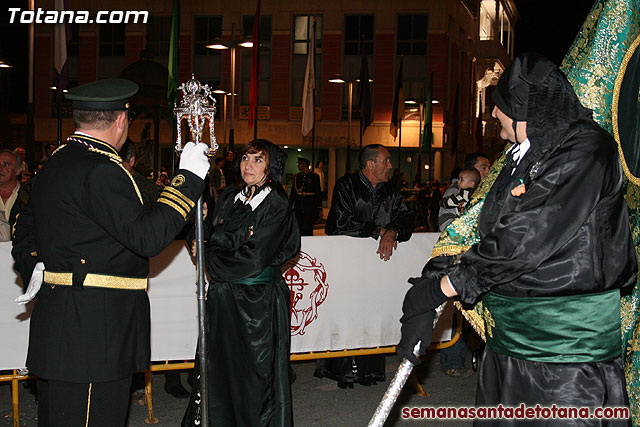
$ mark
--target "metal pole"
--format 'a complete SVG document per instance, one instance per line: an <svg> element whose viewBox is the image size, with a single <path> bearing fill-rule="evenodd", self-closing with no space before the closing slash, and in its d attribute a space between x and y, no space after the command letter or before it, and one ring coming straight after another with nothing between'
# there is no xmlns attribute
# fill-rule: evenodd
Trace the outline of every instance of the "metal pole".
<svg viewBox="0 0 640 427"><path fill-rule="evenodd" d="M61 100L62 96L62 89L60 86L61 79L58 79L58 83L56 92L57 112L57 145L60 146L62 138L62 114L61 110L62 104Z"/></svg>
<svg viewBox="0 0 640 427"><path fill-rule="evenodd" d="M198 200L196 208L196 236L197 258L197 291L198 309L199 331L199 355L200 369L201 425L208 426L208 411L207 368L206 320L206 308L205 304L206 300L204 274L204 261L203 216L203 197L201 196Z"/></svg>
<svg viewBox="0 0 640 427"><path fill-rule="evenodd" d="M232 151L234 150L234 143L235 139L234 136L234 116L235 94L235 74L236 52L236 46L232 44L231 51L231 109L230 118L229 141L229 150Z"/></svg>
<svg viewBox="0 0 640 427"><path fill-rule="evenodd" d="M34 116L34 62L35 25L33 21L29 25L28 37L29 39L28 52L29 56L28 67L28 88L27 111L27 131L26 136L25 159L28 163L33 159L33 155L35 142L34 129L35 125ZM35 8L34 0L29 0L29 10L34 12Z"/></svg>
<svg viewBox="0 0 640 427"><path fill-rule="evenodd" d="M346 172L349 172L351 167L350 151L351 133L352 108L353 86L353 82L349 80L348 85L348 121L347 144L347 161L348 163L346 167Z"/></svg>
<svg viewBox="0 0 640 427"><path fill-rule="evenodd" d="M368 427L382 427L384 424L396 401L414 366L408 359L404 358L389 385L381 401L369 422ZM435 310L433 325L435 327L444 309L446 302ZM418 341L414 347L413 352L416 357L419 357L419 353L421 341Z"/></svg>
<svg viewBox="0 0 640 427"><path fill-rule="evenodd" d="M400 161L401 163L401 145L402 125L402 118L398 118L399 125L398 128L398 134L399 132L398 139L398 163L397 168L401 169Z"/></svg>
<svg viewBox="0 0 640 427"><path fill-rule="evenodd" d="M418 170L417 175L419 176L418 180L421 185L422 181L422 172L423 168L422 164L422 149L423 151L422 142L426 136L421 135L423 131L422 126L423 104L421 101L419 104L419 132L418 151L418 155L417 164Z"/></svg>
<svg viewBox="0 0 640 427"><path fill-rule="evenodd" d="M225 93L223 96L223 142L226 146L227 142L227 99L228 93Z"/></svg>

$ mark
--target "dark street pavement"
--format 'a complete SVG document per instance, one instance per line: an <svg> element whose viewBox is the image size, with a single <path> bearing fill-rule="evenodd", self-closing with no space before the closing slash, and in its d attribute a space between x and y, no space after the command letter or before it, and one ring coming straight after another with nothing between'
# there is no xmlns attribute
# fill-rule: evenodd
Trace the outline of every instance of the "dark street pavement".
<svg viewBox="0 0 640 427"><path fill-rule="evenodd" d="M396 355L388 355L386 359L387 381L373 386L356 385L354 389L340 389L335 382L325 378L319 379L313 376L315 361L295 362L293 366L298 378L293 385L293 396L295 425L299 427L325 426L336 427L366 426L380 401L400 361ZM472 426L472 421L454 420L436 422L431 420L405 420L401 418L401 407L416 407L468 406L474 403L477 373L467 378L452 378L446 375L439 369L439 352L434 352L415 370L419 380L429 397L418 396L410 385L406 385L397 402L385 426L416 425L429 425ZM179 426L186 406L187 399L177 399L163 391L164 374L153 374L153 412L158 421L157 426ZM37 427L37 408L33 394L20 385L20 426L29 427ZM0 426L12 426L10 383L0 383ZM146 426L147 409L134 400L130 407L127 427ZM182 382L187 388L186 373L182 373ZM467 366L471 365L467 357Z"/></svg>

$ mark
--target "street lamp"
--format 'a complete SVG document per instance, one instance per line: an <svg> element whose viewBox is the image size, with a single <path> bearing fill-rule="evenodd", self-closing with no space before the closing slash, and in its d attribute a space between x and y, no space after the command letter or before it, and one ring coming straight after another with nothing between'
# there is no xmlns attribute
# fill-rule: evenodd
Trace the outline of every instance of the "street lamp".
<svg viewBox="0 0 640 427"><path fill-rule="evenodd" d="M354 80L345 80L341 75L337 75L332 77L328 80L330 83L343 84L347 83L348 87L348 120L347 143L346 168L345 172L349 171L351 165L350 156L351 125L352 115L353 81Z"/></svg>
<svg viewBox="0 0 640 427"><path fill-rule="evenodd" d="M0 68L13 68L13 65L12 65L2 58L0 58Z"/></svg>
<svg viewBox="0 0 640 427"><path fill-rule="evenodd" d="M423 130L422 128L423 124L423 116L426 112L426 100L417 100L412 98L408 98L404 101L406 105L410 106L409 109L415 111L416 105L419 112L419 121L418 144L418 165L422 164L421 163L422 148L421 143L421 137ZM431 150L431 135L425 135L426 139L428 136L429 152L430 154ZM431 161L431 156L429 153L429 158L427 161L427 165L425 165L425 170L429 170L428 165ZM437 104L440 102L436 99L432 99L431 104Z"/></svg>
<svg viewBox="0 0 640 427"><path fill-rule="evenodd" d="M227 128L227 97L232 95L232 98L237 95L237 93L233 94L221 88L216 89L211 92L213 93L221 95L222 102L222 106L223 112L222 110L223 124L223 143L226 144L227 142L226 134Z"/></svg>
<svg viewBox="0 0 640 427"><path fill-rule="evenodd" d="M235 94L235 81L236 77L235 73L236 55L236 49L238 46L243 47L252 47L254 42L241 40L226 40L224 41L220 41L206 46L206 48L217 50L222 50L231 49L231 93ZM235 96L231 96L231 108L229 132L229 143L228 147L229 151L233 151L234 145L234 112ZM232 39L234 36L234 31L232 25ZM226 113L226 107L225 109L225 115Z"/></svg>
<svg viewBox="0 0 640 427"><path fill-rule="evenodd" d="M340 75L334 75L327 81L331 83L342 84L348 84L348 124L347 147L346 172L348 172L350 167L350 151L351 129L352 111L353 89L353 83L355 82L359 83L361 79L348 80ZM369 82L373 82L373 80L369 78Z"/></svg>

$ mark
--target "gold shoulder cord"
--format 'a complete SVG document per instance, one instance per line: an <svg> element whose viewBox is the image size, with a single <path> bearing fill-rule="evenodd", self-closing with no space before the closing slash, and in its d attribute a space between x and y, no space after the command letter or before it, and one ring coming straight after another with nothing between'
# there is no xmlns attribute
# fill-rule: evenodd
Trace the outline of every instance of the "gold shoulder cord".
<svg viewBox="0 0 640 427"><path fill-rule="evenodd" d="M640 178L633 175L629 169L622 149L619 131L618 114L618 107L622 82L624 78L628 64L636 50L640 44L640 37L639 35L632 44L622 60L621 66L615 82L612 107L612 123L615 140L617 144L623 170L628 179L636 186L640 186Z"/></svg>
<svg viewBox="0 0 640 427"><path fill-rule="evenodd" d="M137 185L132 175L126 170L122 164L122 160L120 156L116 154L110 153L90 146L87 147L89 151L97 153L108 157L111 161L115 163L126 173L130 180L139 199L141 204L144 204L141 194Z"/></svg>

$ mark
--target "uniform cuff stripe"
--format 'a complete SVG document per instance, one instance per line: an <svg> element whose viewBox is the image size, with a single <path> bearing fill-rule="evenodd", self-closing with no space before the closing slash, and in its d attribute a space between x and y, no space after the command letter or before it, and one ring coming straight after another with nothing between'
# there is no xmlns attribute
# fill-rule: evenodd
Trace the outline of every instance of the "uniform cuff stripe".
<svg viewBox="0 0 640 427"><path fill-rule="evenodd" d="M187 213L187 211L172 201L167 199L162 196L160 196L157 202L165 204L177 211L183 218L184 219L186 219Z"/></svg>
<svg viewBox="0 0 640 427"><path fill-rule="evenodd" d="M187 203L190 208L192 208L195 206L195 202L190 199L174 187L168 186L169 187L165 187L164 191L168 192L175 195L176 196L186 203Z"/></svg>
<svg viewBox="0 0 640 427"><path fill-rule="evenodd" d="M172 201L175 203L179 205L188 212L191 210L191 206L190 206L182 199L171 193L163 191L160 196Z"/></svg>

